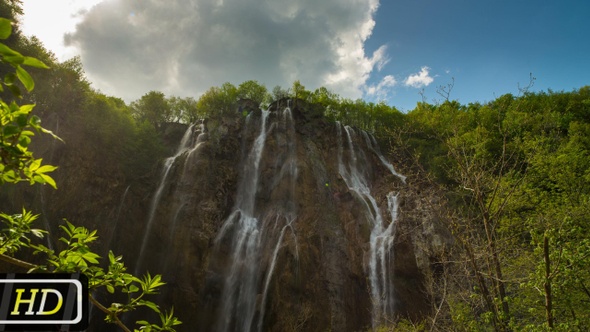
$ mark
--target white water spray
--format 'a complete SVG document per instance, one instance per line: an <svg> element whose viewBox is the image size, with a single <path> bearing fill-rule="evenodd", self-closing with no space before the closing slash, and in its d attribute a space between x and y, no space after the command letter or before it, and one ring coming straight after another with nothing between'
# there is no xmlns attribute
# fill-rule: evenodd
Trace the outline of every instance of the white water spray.
<svg viewBox="0 0 590 332"><path fill-rule="evenodd" d="M260 130L247 157L244 167L242 179L238 189L236 205L234 211L224 223L218 236L218 241L225 236L230 229L234 229L231 251L232 263L224 287L219 327L219 331L229 331L233 322L236 331L249 331L254 317L256 306L256 287L258 283L258 257L260 241L260 234L258 220L254 215L254 207L259 176L259 167L267 136L266 123L270 111L262 111Z"/></svg>
<svg viewBox="0 0 590 332"><path fill-rule="evenodd" d="M139 276L144 259L145 251L150 233L153 225L154 219L163 191L167 184L169 173L177 158L179 157L190 148L190 144L194 126L190 125L185 132L182 138L178 148L174 156L165 159L160 181L151 203L147 222L145 227L140 249L134 274Z"/></svg>
<svg viewBox="0 0 590 332"><path fill-rule="evenodd" d="M296 240L293 224L296 218L293 209L294 184L297 173L294 130L291 112L288 108L281 112L277 111L273 119L269 119L270 111L262 111L260 130L246 157L238 188L234 210L222 226L216 240L218 246L223 239L230 239L230 257L231 261L223 289L219 319L217 326L217 331L240 331L247 332L256 329L262 332L267 295L280 249L283 244L286 231L290 229L296 244ZM283 141L276 140L277 144L285 143L287 147L284 159L276 158L283 161L275 173L270 175L277 184L284 179L290 181L291 191L286 201L276 203L271 200L266 211L256 210L256 195L260 185L260 165L268 136L272 131L279 136L285 134ZM263 255L273 250L270 259ZM247 125L254 120L248 117Z"/></svg>
<svg viewBox="0 0 590 332"><path fill-rule="evenodd" d="M369 161L363 150L357 144L358 139L356 131L348 126L343 127L346 133L347 143L344 142L341 123L337 123L337 130L339 146L338 155L338 162L339 172L348 187L364 205L367 219L371 225L369 263L369 279L373 306L372 315L373 327L377 327L385 318L391 318L394 309L393 268L393 250L395 231L395 222L397 218L398 209L397 196L391 192L387 195L388 209L392 219L388 225L384 224L383 216L376 199L371 192L368 171L370 167ZM368 135L361 131L369 149L376 154L387 168L395 175L405 180L403 176L399 175L393 168L372 145ZM347 157L345 160L345 147L347 147L346 152Z"/></svg>

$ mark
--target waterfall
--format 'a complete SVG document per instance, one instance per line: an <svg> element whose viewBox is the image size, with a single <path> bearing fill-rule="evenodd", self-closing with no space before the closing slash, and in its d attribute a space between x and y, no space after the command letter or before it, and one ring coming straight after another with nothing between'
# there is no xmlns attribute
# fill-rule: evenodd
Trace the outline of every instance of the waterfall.
<svg viewBox="0 0 590 332"><path fill-rule="evenodd" d="M403 183L406 183L406 176L401 174L396 171L391 163L385 159L381 152L378 144L373 136L362 130L362 134L364 138L368 148L376 154L380 160L383 165L394 175L401 179Z"/></svg>
<svg viewBox="0 0 590 332"><path fill-rule="evenodd" d="M164 189L166 186L170 170L179 157L190 148L191 139L193 134L193 129L194 125L190 125L185 132L175 154L171 157L165 159L164 164L159 183L151 203L140 249L134 272L135 275L139 275L142 271L141 270L148 240L154 220L155 215Z"/></svg>
<svg viewBox="0 0 590 332"><path fill-rule="evenodd" d="M238 189L236 205L234 211L224 223L220 232L218 239L223 237L230 227L235 228L232 241L231 256L232 262L229 273L225 282L222 300L222 312L220 316L221 321L219 331L228 331L233 320L235 320L236 329L242 331L249 331L255 312L257 279L260 232L257 218L253 216L255 199L259 176L259 166L266 139L266 122L270 111L262 111L260 130L259 134L256 138L244 164L242 179Z"/></svg>
<svg viewBox="0 0 590 332"><path fill-rule="evenodd" d="M343 126L346 134L346 143L343 138L342 125L337 122L338 148L338 168L341 176L350 190L355 193L359 200L364 205L367 219L372 226L369 243L370 247L368 268L372 303L373 303L372 317L373 327L376 327L386 319L392 317L394 307L393 270L393 250L395 231L395 222L397 218L398 208L397 196L392 191L387 195L388 209L391 216L391 222L385 226L382 212L378 205L377 200L371 192L370 181L368 171L371 167L370 162L364 151L359 145L356 131L348 126ZM376 154L386 168L393 174L405 182L405 177L395 171L393 167L381 154L366 132L360 131L363 136L369 150Z"/></svg>
<svg viewBox="0 0 590 332"><path fill-rule="evenodd" d="M120 216L121 211L124 204L125 199L129 191L130 187L130 186L131 185L127 186L122 196L121 201L117 210L117 213L115 219L115 228L117 224L118 224Z"/></svg>
<svg viewBox="0 0 590 332"><path fill-rule="evenodd" d="M289 228L296 242L293 224L296 218L294 209L293 196L297 167L295 153L295 135L291 110L288 108L272 113L268 110L261 112L259 132L245 158L240 176L234 210L224 222L217 236L216 243L218 247L222 241L229 239L230 261L224 284L217 327L217 331L241 331L262 330L267 293L272 278L280 248L284 243L285 233ZM269 199L267 209L257 209L257 193L260 189L260 165L266 146L268 136L275 133L275 143L287 148L277 151L275 173L271 175L270 183L275 185L282 181L289 181L290 192L285 200L277 201ZM252 121L249 114L247 124ZM271 252L270 257L264 256Z"/></svg>
<svg viewBox="0 0 590 332"><path fill-rule="evenodd" d="M286 225L281 229L279 238L273 251L272 257L266 276L264 283L264 288L263 288L260 318L258 324L258 331L261 332L263 327L263 319L265 311L266 301L268 289L274 270L276 263L277 256L286 230L289 228L295 237L295 233L292 224L295 219L293 218L287 221ZM275 225L278 225L278 219L275 223ZM277 220L279 217L277 215Z"/></svg>
<svg viewBox="0 0 590 332"><path fill-rule="evenodd" d="M112 248L112 242L115 234L116 234L119 223L120 215L130 188L130 185L128 185L125 190L123 194L117 210L116 216L114 220L114 226L112 227L108 242L108 244L107 248Z"/></svg>
<svg viewBox="0 0 590 332"><path fill-rule="evenodd" d="M371 236L371 271L373 275L371 278L371 283L372 295L374 300L373 319L374 325L384 319L391 318L394 308L394 290L392 277L394 252L393 248L395 236L398 204L397 195L392 192L387 194L388 207L391 217L391 221L388 226L374 227ZM376 297L380 300L375 301Z"/></svg>

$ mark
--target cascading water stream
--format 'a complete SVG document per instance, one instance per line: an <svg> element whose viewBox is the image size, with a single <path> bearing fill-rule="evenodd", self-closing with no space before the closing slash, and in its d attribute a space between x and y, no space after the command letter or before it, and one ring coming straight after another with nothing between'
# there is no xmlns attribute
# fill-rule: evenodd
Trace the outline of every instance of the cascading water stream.
<svg viewBox="0 0 590 332"><path fill-rule="evenodd" d="M121 211L125 201L125 199L128 194L130 187L131 186L127 186L122 196L121 201L117 210L117 213L115 219L115 224L119 224L118 223L120 216Z"/></svg>
<svg viewBox="0 0 590 332"><path fill-rule="evenodd" d="M112 243L114 236L117 232L117 230L119 223L120 215L125 201L130 189L130 185L128 186L127 186L123 194L117 210L117 213L115 218L114 225L112 228L110 236L108 241L108 245L107 248L112 248Z"/></svg>
<svg viewBox="0 0 590 332"><path fill-rule="evenodd" d="M202 145L207 139L207 130L205 124L201 123L198 130L192 130L195 135L199 133L192 143L193 135L186 135L181 142L181 146L185 145L186 149L179 149L180 154L186 152L186 157L182 169L182 173L179 182L184 183L185 179L190 177L189 171L191 168L189 165L193 160L192 156L196 153ZM180 195L179 199L180 203L173 214L172 222L169 228L169 234L168 238L171 242L176 229L178 218L183 209L189 204L184 196ZM166 271L169 262L167 259L162 270ZM178 192L174 191L174 196L176 196Z"/></svg>
<svg viewBox="0 0 590 332"><path fill-rule="evenodd" d="M284 220L284 226L280 229L280 234L273 249L271 258L264 281L258 324L258 331L262 332L263 328L263 322L266 306L268 290L273 276L279 251L283 243L283 239L286 231L290 229L295 245L295 259L298 260L298 247L296 234L293 225L296 219L294 203L295 182L298 172L297 167L294 125L291 110L288 103L287 107L283 112L281 121L279 123L279 130L285 134L285 142L287 146L287 160L282 160L282 158L277 158L277 163L281 163L280 171L277 177L277 181L287 178L289 182L289 196L284 203L282 207L285 211L277 214L274 223L273 231L281 224L281 220Z"/></svg>
<svg viewBox="0 0 590 332"><path fill-rule="evenodd" d="M367 145L367 147L377 155L384 166L394 175L401 179L403 183L406 183L406 176L401 174L396 171L391 163L385 159L380 150L379 146L377 142L373 136L364 131L361 131Z"/></svg>
<svg viewBox="0 0 590 332"><path fill-rule="evenodd" d="M235 330L246 331L250 329L255 312L257 278L260 235L257 218L253 216L256 191L258 186L259 166L267 135L266 124L270 111L262 111L260 131L253 144L244 166L242 179L238 189L236 205L234 211L224 223L217 240L222 238L230 228L234 228L231 257L232 263L225 284L222 300L222 312L220 316L219 331L229 331L233 320L235 324Z"/></svg>
<svg viewBox="0 0 590 332"><path fill-rule="evenodd" d="M373 307L372 316L373 328L377 327L385 318L392 318L394 302L394 292L392 280L393 262L393 250L395 231L395 222L397 218L397 196L391 192L387 195L388 207L391 218L391 222L386 226L380 209L375 198L371 192L370 179L367 173L370 168L369 160L362 149L358 145L357 133L349 126L343 127L346 133L347 143L344 142L341 123L337 123L337 130L339 147L338 154L338 164L339 172L349 189L355 193L366 209L366 216L372 227L370 237L369 278ZM392 167L371 143L368 134L361 131L369 149L376 154L385 166L395 175L405 182L405 177L396 172ZM345 143L347 148L347 157L345 161Z"/></svg>
<svg viewBox="0 0 590 332"><path fill-rule="evenodd" d="M268 290L272 276L274 271L279 250L281 246L284 235L287 228L290 228L292 233L295 238L295 244L297 245L296 238L292 223L294 222L295 218L290 218L292 219L288 219L286 223L281 230L279 238L273 251L272 259L269 266L264 283L264 286L262 296L262 300L260 312L260 317L258 324L258 331L261 332L263 327L263 318L265 313L266 301ZM277 216L277 220L275 221L275 225L279 224L278 220L279 216Z"/></svg>
<svg viewBox="0 0 590 332"><path fill-rule="evenodd" d="M230 239L230 257L231 261L226 277L222 295L221 306L217 327L218 331L234 331L247 332L255 329L262 331L266 297L275 267L279 251L284 242L286 230L290 229L296 242L293 224L296 218L293 207L294 185L297 174L293 122L290 109L287 108L281 112L276 111L276 116L269 120L270 111L262 111L260 130L246 157L240 177L234 210L225 221L217 237L217 246L226 238ZM287 143L286 156L280 153L275 158L282 163L277 172L271 176L275 184L285 179L290 182L291 191L287 200L275 205L271 199L265 210L257 211L256 206L256 196L260 185L260 166L268 135L276 131L287 136L283 141ZM272 251L270 258L264 255ZM248 117L247 123L253 120Z"/></svg>
<svg viewBox="0 0 590 332"><path fill-rule="evenodd" d="M165 160L161 178L158 186L151 203L147 221L144 232L134 274L138 276L141 272L142 264L144 259L145 251L157 208L161 199L162 193L167 184L168 175L177 158L190 148L191 139L194 125L190 125L185 132L182 138L178 148L174 156L170 157Z"/></svg>

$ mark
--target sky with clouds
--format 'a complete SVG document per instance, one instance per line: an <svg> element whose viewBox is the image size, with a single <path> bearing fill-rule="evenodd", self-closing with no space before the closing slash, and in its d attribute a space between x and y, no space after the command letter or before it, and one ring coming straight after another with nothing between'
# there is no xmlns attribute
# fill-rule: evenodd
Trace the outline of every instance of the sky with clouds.
<svg viewBox="0 0 590 332"><path fill-rule="evenodd" d="M264 84L271 90L276 84L288 88L295 79L311 90L324 86L344 97L386 102L402 110L412 110L418 101L436 102L444 98L436 91L453 83L450 97L463 103L489 101L504 93L518 93L518 87L528 86L531 73L536 78L533 90L570 90L590 84L590 44L587 40L590 29L590 6L586 1L512 0L321 0L24 0L23 32L35 35L62 60L79 54L87 76L94 87L105 93L131 101L154 89L170 95L197 97L208 88L227 82L237 84L252 79Z"/></svg>

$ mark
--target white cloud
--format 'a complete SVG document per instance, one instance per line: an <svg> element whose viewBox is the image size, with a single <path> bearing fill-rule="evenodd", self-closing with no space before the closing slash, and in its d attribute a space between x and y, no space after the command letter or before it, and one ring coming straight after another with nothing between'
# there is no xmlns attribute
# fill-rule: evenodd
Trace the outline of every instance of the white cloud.
<svg viewBox="0 0 590 332"><path fill-rule="evenodd" d="M208 88L227 81L237 84L250 79L258 80L270 89L277 84L287 88L296 79L310 89L325 86L344 97L359 98L366 89L366 83L372 73L383 68L389 60L386 47L382 46L369 56L365 53L364 44L371 34L375 23L373 17L379 5L379 0L278 0L274 1L254 0L170 0L166 1L148 0L105 0L87 12L75 31L66 37L66 43L79 49L88 78L103 92L132 100L151 90L158 90L168 94L197 96Z"/></svg>
<svg viewBox="0 0 590 332"><path fill-rule="evenodd" d="M21 19L21 27L24 34L29 36L34 35L44 43L44 46L53 52L59 60L66 60L76 54L74 49L64 46L63 34L67 32L73 32L77 24L82 20L84 13L93 6L103 0L54 0L50 1L44 0L23 0L22 7L25 14Z"/></svg>
<svg viewBox="0 0 590 332"><path fill-rule="evenodd" d="M370 85L366 87L365 93L367 97L374 98L378 100L386 100L391 90L397 83L393 75L387 75L376 85Z"/></svg>
<svg viewBox="0 0 590 332"><path fill-rule="evenodd" d="M415 88L419 88L427 86L431 84L434 80L434 78L429 75L429 72L430 68L426 66L423 66L420 71L419 73L410 75L404 81L405 86L410 86Z"/></svg>
<svg viewBox="0 0 590 332"><path fill-rule="evenodd" d="M386 45L383 45L375 51L371 59L374 65L376 65L378 71L381 71L390 60L386 53L387 49Z"/></svg>

